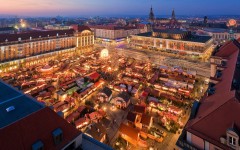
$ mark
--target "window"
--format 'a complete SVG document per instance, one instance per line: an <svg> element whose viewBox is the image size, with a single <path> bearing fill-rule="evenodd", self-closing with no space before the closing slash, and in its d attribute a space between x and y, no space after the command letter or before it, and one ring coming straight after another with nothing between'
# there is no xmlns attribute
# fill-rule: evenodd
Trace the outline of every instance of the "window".
<svg viewBox="0 0 240 150"><path fill-rule="evenodd" d="M229 137L229 144L235 146L236 144L236 138L234 138L230 136Z"/></svg>
<svg viewBox="0 0 240 150"><path fill-rule="evenodd" d="M59 128L55 130L52 132L52 133L54 141L54 142L56 145L61 143L63 139L63 133L61 129Z"/></svg>
<svg viewBox="0 0 240 150"><path fill-rule="evenodd" d="M43 146L44 146L42 142L42 141L39 140L35 142L32 146L32 150L43 150Z"/></svg>

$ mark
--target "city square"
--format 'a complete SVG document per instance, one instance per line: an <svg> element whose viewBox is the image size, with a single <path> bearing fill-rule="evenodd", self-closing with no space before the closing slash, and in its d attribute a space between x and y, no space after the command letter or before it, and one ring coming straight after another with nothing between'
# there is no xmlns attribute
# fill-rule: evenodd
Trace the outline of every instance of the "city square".
<svg viewBox="0 0 240 150"><path fill-rule="evenodd" d="M37 1L27 0L9 0L1 3L0 8L0 150L240 150L240 144L240 33L240 27L239 0L184 1L126 0L117 1L109 0L68 1L56 0L41 0Z"/></svg>
<svg viewBox="0 0 240 150"><path fill-rule="evenodd" d="M66 54L58 59L50 60L49 62L39 63L30 67L23 67L13 71L1 74L1 77L5 82L17 87L26 94L32 96L42 103L50 107L56 112L61 112L65 119L79 130L86 133L102 142L112 145L117 149L126 147L126 142L130 142L129 147L136 147L140 143L143 149L157 144L160 147L167 143L180 133L189 116L193 98L197 97L193 92L201 88L205 85L202 78L197 78L195 72L186 72L179 67L172 68L164 66L160 66L147 62L139 61L134 59L121 56L115 53L106 49L97 47L95 51L82 55L76 55ZM135 146L129 141L124 140L125 142L121 143L121 132L119 128L126 124L132 128L138 125L135 121L136 117L139 117L146 114L148 127L141 127L140 135L136 140L140 142ZM97 127L103 135L98 138L91 130L93 124L100 124L102 127ZM131 114L138 116L131 118ZM156 132L155 129L162 129ZM171 146L176 147L173 143Z"/></svg>

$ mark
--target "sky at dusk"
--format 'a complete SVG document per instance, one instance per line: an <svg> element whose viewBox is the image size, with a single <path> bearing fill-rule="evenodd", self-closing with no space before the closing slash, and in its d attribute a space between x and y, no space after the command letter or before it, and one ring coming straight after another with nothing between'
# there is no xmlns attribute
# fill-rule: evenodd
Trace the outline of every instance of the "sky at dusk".
<svg viewBox="0 0 240 150"><path fill-rule="evenodd" d="M69 16L93 16L100 15L98 16L121 15L147 15L152 4L156 16L157 15L170 15L172 9L174 8L177 15L240 15L240 11L239 8L240 4L240 0L0 0L0 14L27 16L54 16L58 15Z"/></svg>

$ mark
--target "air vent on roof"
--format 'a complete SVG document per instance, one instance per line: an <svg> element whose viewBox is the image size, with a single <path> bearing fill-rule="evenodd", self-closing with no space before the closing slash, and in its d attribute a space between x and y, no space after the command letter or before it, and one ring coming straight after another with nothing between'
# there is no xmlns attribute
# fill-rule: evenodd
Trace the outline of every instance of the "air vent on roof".
<svg viewBox="0 0 240 150"><path fill-rule="evenodd" d="M11 112L11 111L15 110L15 107L13 106L11 106L7 108L6 109L7 112Z"/></svg>

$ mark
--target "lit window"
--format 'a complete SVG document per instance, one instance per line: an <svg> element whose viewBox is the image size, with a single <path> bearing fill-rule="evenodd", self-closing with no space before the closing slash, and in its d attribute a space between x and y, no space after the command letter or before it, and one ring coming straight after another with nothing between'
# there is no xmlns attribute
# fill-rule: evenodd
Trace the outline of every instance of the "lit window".
<svg viewBox="0 0 240 150"><path fill-rule="evenodd" d="M234 138L230 136L229 137L229 144L235 146L236 144L236 138Z"/></svg>

